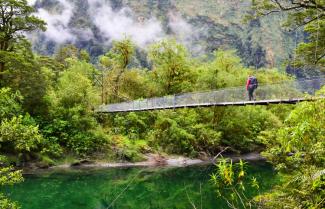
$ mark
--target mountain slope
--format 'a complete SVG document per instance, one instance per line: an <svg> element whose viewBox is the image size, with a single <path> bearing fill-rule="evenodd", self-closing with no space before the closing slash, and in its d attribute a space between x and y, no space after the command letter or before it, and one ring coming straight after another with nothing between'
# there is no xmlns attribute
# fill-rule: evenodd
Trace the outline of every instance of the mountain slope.
<svg viewBox="0 0 325 209"><path fill-rule="evenodd" d="M270 67L279 66L284 60L288 58L294 46L294 35L281 29L280 24L282 20L282 16L272 16L243 23L243 18L250 10L250 0L143 0L139 1L125 0L70 0L37 0L35 6L38 11L38 15L48 22L48 31L44 34L33 34L31 38L35 50L43 54L53 54L60 44L72 43L81 48L87 49L94 58L104 53L110 48L112 40L130 37L142 49L147 47L151 43L167 37L174 37L187 46L193 55L208 54L219 48L230 49L235 49L242 58L247 66L253 66L257 68L266 66Z"/></svg>

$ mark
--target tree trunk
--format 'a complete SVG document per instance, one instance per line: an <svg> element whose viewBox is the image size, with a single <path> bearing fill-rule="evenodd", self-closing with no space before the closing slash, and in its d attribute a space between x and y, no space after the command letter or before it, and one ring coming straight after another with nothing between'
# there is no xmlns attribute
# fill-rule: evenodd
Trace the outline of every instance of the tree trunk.
<svg viewBox="0 0 325 209"><path fill-rule="evenodd" d="M4 86L4 77L5 63L4 62L0 62L0 88Z"/></svg>

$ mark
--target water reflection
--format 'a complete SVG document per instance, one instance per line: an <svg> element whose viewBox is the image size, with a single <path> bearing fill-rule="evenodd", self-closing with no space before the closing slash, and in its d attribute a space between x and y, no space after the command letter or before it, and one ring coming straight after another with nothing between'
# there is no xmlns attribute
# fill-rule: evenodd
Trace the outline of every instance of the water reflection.
<svg viewBox="0 0 325 209"><path fill-rule="evenodd" d="M126 208L143 209L175 208L180 209L184 209L193 208L192 203L198 208L227 208L224 201L216 197L214 190L209 181L210 175L214 170L214 166L194 166L183 168L121 168L89 170L75 170L50 172L34 175L27 175L24 182L18 185L5 189L13 200L19 201L23 209L103 209L107 208L122 209ZM269 165L263 164L256 164L254 165L249 165L248 174L257 177L261 185L262 190L267 190L275 180L273 170ZM254 196L254 191L248 191L247 195Z"/></svg>

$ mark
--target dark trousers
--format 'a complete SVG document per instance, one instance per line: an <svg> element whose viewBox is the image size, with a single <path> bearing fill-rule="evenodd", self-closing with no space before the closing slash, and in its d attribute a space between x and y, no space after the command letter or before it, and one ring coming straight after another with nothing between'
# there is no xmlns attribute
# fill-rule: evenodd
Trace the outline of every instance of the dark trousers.
<svg viewBox="0 0 325 209"><path fill-rule="evenodd" d="M248 88L248 91L249 101L255 100L254 97L254 92L255 88L253 86L252 88Z"/></svg>

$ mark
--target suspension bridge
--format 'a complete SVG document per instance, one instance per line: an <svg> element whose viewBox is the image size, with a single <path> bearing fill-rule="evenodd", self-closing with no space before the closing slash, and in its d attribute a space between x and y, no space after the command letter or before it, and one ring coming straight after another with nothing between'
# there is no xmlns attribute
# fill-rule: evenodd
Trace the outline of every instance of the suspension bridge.
<svg viewBox="0 0 325 209"><path fill-rule="evenodd" d="M128 112L145 111L169 109L188 108L208 107L217 106L234 106L257 105L282 104L294 104L298 102L314 100L321 98L324 98L325 95L315 95L315 92L321 88L325 83L325 77L317 77L317 78L298 80L291 80L273 84L261 85L255 90L255 101L247 101L247 93L244 86L227 88L211 91L186 93L146 99L140 99L132 101L128 101L120 103L103 105L99 106L95 111L99 113L109 113Z"/></svg>

